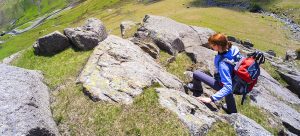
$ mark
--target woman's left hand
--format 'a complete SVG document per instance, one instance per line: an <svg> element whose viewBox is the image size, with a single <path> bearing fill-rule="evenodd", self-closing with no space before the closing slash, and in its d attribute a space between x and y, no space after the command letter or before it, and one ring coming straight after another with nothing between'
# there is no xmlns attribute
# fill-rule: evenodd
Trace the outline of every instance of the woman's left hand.
<svg viewBox="0 0 300 136"><path fill-rule="evenodd" d="M202 102L207 103L211 103L213 101L208 97L198 97L197 99Z"/></svg>

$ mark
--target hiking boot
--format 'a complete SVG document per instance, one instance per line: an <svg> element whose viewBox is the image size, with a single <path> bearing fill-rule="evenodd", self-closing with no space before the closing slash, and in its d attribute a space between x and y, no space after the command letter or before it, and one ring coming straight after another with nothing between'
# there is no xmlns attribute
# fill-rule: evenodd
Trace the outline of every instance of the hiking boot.
<svg viewBox="0 0 300 136"><path fill-rule="evenodd" d="M193 94L193 96L197 97L201 96L201 95L203 92L202 88L201 90L199 89L194 89L194 87L193 83L188 83L188 84L183 86L185 90L185 93L188 94L190 94L187 92L191 91Z"/></svg>
<svg viewBox="0 0 300 136"><path fill-rule="evenodd" d="M223 104L221 108L228 114L235 113L237 113L237 111L230 111L227 106L226 104Z"/></svg>

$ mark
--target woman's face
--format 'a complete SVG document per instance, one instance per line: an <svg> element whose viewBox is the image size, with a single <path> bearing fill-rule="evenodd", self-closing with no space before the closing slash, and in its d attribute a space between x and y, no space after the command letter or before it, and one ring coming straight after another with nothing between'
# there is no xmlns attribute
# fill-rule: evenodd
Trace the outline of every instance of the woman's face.
<svg viewBox="0 0 300 136"><path fill-rule="evenodd" d="M210 44L210 47L215 51L219 51L220 50L220 46L219 46L215 44Z"/></svg>

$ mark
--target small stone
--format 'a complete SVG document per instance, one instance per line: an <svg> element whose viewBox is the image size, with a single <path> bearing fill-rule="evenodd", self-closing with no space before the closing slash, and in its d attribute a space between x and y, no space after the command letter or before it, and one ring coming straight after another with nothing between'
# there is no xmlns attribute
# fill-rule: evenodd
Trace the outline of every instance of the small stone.
<svg viewBox="0 0 300 136"><path fill-rule="evenodd" d="M276 54L274 50L269 50L265 52L274 57L276 57Z"/></svg>

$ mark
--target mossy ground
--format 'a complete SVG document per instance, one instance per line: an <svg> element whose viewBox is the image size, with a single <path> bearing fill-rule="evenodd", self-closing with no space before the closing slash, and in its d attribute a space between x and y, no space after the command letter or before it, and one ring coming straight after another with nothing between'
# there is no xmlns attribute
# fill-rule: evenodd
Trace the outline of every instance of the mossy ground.
<svg viewBox="0 0 300 136"><path fill-rule="evenodd" d="M199 26L208 27L218 32L222 32L231 35L244 39L249 39L254 42L256 48L264 50L272 49L280 55L284 54L287 48L296 48L299 44L288 39L286 35L286 31L282 30L282 24L274 19L242 11L212 7L214 8L186 7L194 0L179 0L175 2L171 0L165 0L153 3L138 3L128 0L120 2L117 0L104 1L94 0L87 0L78 6L55 17L46 21L40 26L32 30L17 36L12 37L6 36L6 41L0 50L0 60L18 51L29 48L19 59L14 62L14 65L30 69L42 70L46 78L46 83L53 89L63 85L62 89L53 93L56 102L52 106L52 110L56 119L57 123L66 125L74 135L103 135L107 134L116 135L188 135L187 130L172 113L158 106L156 93L151 88L136 99L132 106L118 105L99 102L96 103L85 97L80 86L75 85L75 79L88 58L91 52L77 52L72 49L68 49L54 56L50 57L34 56L31 46L37 38L57 30L62 31L67 27L74 27L83 24L87 18L94 17L101 19L112 34L120 35L120 30L119 25L121 21L126 20L141 21L145 14L152 14L166 16L187 24ZM191 62L185 54L179 54L175 62L171 63L167 69L171 73L177 75L180 79L184 80L183 72L187 69ZM244 114L250 116L255 120L255 118L268 118L260 114L258 115L247 113L252 111L242 110ZM219 126L226 126L226 124L216 125Z"/></svg>

